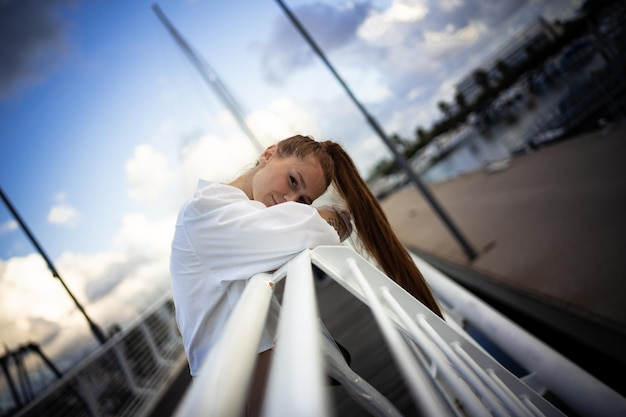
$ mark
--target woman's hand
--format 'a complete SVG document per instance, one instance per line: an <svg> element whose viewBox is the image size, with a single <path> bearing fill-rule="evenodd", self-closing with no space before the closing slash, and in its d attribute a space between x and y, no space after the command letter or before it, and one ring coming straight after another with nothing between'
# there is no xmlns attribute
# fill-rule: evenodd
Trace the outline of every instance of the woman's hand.
<svg viewBox="0 0 626 417"><path fill-rule="evenodd" d="M348 210L335 206L326 206L328 205L317 208L317 209L321 217L329 223L337 232L341 241L345 240L352 233L351 215Z"/></svg>

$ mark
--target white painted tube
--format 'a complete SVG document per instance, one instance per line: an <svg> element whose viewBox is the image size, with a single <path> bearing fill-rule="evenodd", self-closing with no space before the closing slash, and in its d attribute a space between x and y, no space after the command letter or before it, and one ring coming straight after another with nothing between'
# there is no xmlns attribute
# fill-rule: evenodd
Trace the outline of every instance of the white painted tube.
<svg viewBox="0 0 626 417"><path fill-rule="evenodd" d="M278 325L278 336L270 370L270 377L262 415L270 417L278 416L319 417L327 416L331 414L327 393L325 389L325 369L322 354L322 345L318 317L317 305L310 254L309 249L290 261L287 272L281 312Z"/></svg>
<svg viewBox="0 0 626 417"><path fill-rule="evenodd" d="M201 367L200 376L194 380L180 407L177 411L176 417L222 416L240 416L246 403L247 393L255 366L259 345L262 335L273 291L272 275L266 274L257 274L250 279L242 295L228 321L219 342L213 349Z"/></svg>

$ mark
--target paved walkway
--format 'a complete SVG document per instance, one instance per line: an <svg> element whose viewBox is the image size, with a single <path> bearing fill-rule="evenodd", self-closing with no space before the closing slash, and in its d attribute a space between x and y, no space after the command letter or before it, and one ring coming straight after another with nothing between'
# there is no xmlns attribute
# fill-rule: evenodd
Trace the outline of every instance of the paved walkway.
<svg viewBox="0 0 626 417"><path fill-rule="evenodd" d="M393 194L381 202L402 243L467 267L580 315L626 333L626 275L623 264L626 259L626 124L603 132L594 132L548 146L536 152L514 158L509 169L495 173L478 171L429 187L446 212L479 254L476 260L469 262L460 246L416 189L410 186Z"/></svg>

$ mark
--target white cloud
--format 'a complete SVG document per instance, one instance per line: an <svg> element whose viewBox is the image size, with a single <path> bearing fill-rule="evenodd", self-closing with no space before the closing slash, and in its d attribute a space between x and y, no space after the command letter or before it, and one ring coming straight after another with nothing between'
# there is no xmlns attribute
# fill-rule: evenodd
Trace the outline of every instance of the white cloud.
<svg viewBox="0 0 626 417"><path fill-rule="evenodd" d="M449 12L450 12L461 7L463 3L462 0L438 0L438 4L442 11Z"/></svg>
<svg viewBox="0 0 626 417"><path fill-rule="evenodd" d="M227 182L233 180L236 174L244 167L254 162L257 157L255 149L249 144L249 140L242 132L225 138L212 135L204 135L188 141L184 144L180 152L181 160L182 179L185 191L185 196L190 196L195 188L198 179L209 179L215 181Z"/></svg>
<svg viewBox="0 0 626 417"><path fill-rule="evenodd" d="M424 91L423 87L420 86L412 89L407 93L406 98L408 100L414 100L418 98L423 95Z"/></svg>
<svg viewBox="0 0 626 417"><path fill-rule="evenodd" d="M172 176L168 166L167 158L147 144L141 144L135 147L133 157L126 162L126 171L127 181L129 185L128 194L131 199L138 202L153 202L159 197L166 186L170 183Z"/></svg>
<svg viewBox="0 0 626 417"><path fill-rule="evenodd" d="M78 211L72 206L66 203L67 198L67 194L61 191L56 194L54 198L56 202L56 204L52 206L48 214L48 221L53 224L62 225L75 226L77 222L79 215Z"/></svg>
<svg viewBox="0 0 626 417"><path fill-rule="evenodd" d="M393 94L386 83L385 77L376 70L372 68L364 69L351 67L344 71L346 78L351 80L351 82L354 86L354 93L362 103L370 104L381 103L392 97Z"/></svg>
<svg viewBox="0 0 626 417"><path fill-rule="evenodd" d="M370 40L374 40L386 34L391 30L399 23L406 23L415 22L423 19L428 13L428 9L423 1L410 1L394 0L391 7L382 12L372 11L366 20L362 23L357 32L362 39Z"/></svg>
<svg viewBox="0 0 626 417"><path fill-rule="evenodd" d="M69 289L85 309L92 320L106 332L113 323L124 325L157 300L169 292L169 250L174 228L174 218L150 222L144 214L132 214L124 217L111 249L93 254L63 253L55 263L56 268ZM7 346L11 349L30 341L40 343L46 354L55 359L61 355L77 354L93 345L94 339L84 318L58 280L53 277L43 259L37 253L22 257L14 257L5 262L0 261L0 281L2 285L2 302L0 306L0 331Z"/></svg>
<svg viewBox="0 0 626 417"><path fill-rule="evenodd" d="M227 111L221 111L215 114L207 114L207 125L212 127L211 132L186 136L182 141L178 151L179 159L176 175L178 179L178 195L183 195L185 199L192 195L199 179L204 179L222 182L229 182L253 166L261 153L246 134L241 130L233 116ZM315 117L299 103L289 98L278 97L267 104L265 108L255 110L245 116L245 122L263 148L275 143L284 138L297 134L305 134L317 137L322 134Z"/></svg>
<svg viewBox="0 0 626 417"><path fill-rule="evenodd" d="M3 287L2 302L0 306L0 323L3 340L10 348L30 340L39 341L49 336L46 329L32 325L35 321L44 320L54 323L61 323L72 307L72 303L57 280L53 277L42 257L37 254L31 254L24 257L15 257L3 263L3 268L0 269Z"/></svg>
<svg viewBox="0 0 626 417"><path fill-rule="evenodd" d="M102 280L107 280L114 265L128 263L130 257L125 253L109 250L93 254L83 254L67 251L60 256L56 263L56 267L66 283L73 293L81 300L88 302L90 297L89 290L90 285Z"/></svg>
<svg viewBox="0 0 626 417"><path fill-rule="evenodd" d="M268 146L282 139L298 134L310 135L315 137L320 134L320 130L313 116L298 104L289 98L281 97L272 101L266 109L253 111L246 120L249 125L255 132L259 132L259 137L263 145Z"/></svg>
<svg viewBox="0 0 626 417"><path fill-rule="evenodd" d="M424 19L428 12L428 8L423 0L394 0L391 7L384 13L389 21L396 22L415 22Z"/></svg>
<svg viewBox="0 0 626 417"><path fill-rule="evenodd" d="M54 197L55 201L59 202L59 203L63 202L67 200L67 193L63 191L59 191Z"/></svg>
<svg viewBox="0 0 626 417"><path fill-rule="evenodd" d="M440 31L424 31L424 37L425 41L424 46L426 51L433 57L444 57L462 48L464 48L477 42L483 34L487 33L487 28L480 22L475 22L459 29L456 28L452 25L446 25L444 29Z"/></svg>
<svg viewBox="0 0 626 417"><path fill-rule="evenodd" d="M137 254L145 258L160 258L169 256L170 246L175 224L175 218L170 218L156 222L148 219L144 213L132 213L124 215L120 228L113 241L113 247L116 252L132 255Z"/></svg>
<svg viewBox="0 0 626 417"><path fill-rule="evenodd" d="M50 223L62 225L75 225L78 218L78 211L71 206L64 203L60 203L53 206L50 210L48 214L48 220Z"/></svg>
<svg viewBox="0 0 626 417"><path fill-rule="evenodd" d="M17 230L18 226L18 224L16 220L12 219L0 224L0 235L11 232L11 231L16 230Z"/></svg>

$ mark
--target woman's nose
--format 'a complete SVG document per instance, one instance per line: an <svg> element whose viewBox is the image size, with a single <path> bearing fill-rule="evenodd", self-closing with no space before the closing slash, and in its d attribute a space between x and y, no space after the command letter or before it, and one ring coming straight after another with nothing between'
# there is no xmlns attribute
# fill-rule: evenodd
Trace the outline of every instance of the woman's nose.
<svg viewBox="0 0 626 417"><path fill-rule="evenodd" d="M290 192L286 194L285 194L283 198L286 200L284 201L292 201L296 202L300 201L301 196L296 192Z"/></svg>

